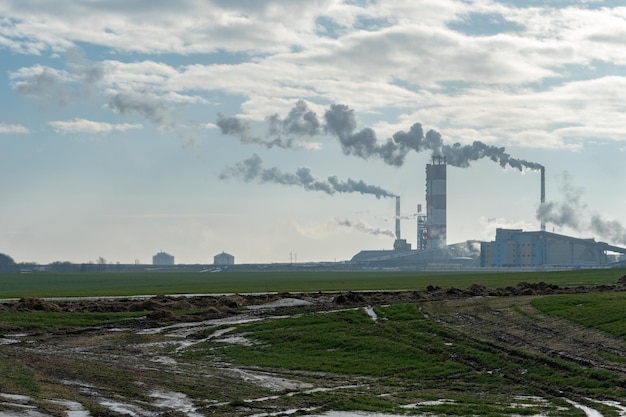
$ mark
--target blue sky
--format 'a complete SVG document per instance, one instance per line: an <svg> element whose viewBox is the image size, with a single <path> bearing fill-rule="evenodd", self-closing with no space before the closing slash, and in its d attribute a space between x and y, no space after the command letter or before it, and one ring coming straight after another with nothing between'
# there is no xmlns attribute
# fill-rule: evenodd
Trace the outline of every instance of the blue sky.
<svg viewBox="0 0 626 417"><path fill-rule="evenodd" d="M485 154L465 167L448 166L448 242L494 239L496 226L537 230L543 215L550 231L626 245L625 185L626 95L626 8L615 1L511 1L477 0L363 1L315 0L237 1L233 0L135 1L54 1L47 7L35 0L5 0L0 5L0 248L19 262L94 261L149 263L158 250L173 254L177 263L211 263L215 254L225 251L234 255L237 263L267 262L348 260L361 249L392 248L395 199L360 191L355 183L402 197L402 236L415 245L415 205L424 203L425 169L434 149L408 148L391 139L396 132L408 132L415 123L439 133L444 147L470 150L476 140L492 152L547 167L547 204L539 208L539 171L529 168L502 167ZM403 158L392 163L380 153L385 145ZM342 110L342 127L333 129L327 117Z"/></svg>

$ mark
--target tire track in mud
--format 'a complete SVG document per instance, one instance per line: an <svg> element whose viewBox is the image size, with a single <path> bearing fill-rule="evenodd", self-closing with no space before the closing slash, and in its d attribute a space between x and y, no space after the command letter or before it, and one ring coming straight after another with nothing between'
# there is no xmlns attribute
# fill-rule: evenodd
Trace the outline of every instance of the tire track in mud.
<svg viewBox="0 0 626 417"><path fill-rule="evenodd" d="M602 352L626 358L626 341L603 332L583 327L561 318L546 315L533 308L530 304L532 297L504 298L478 297L473 299L447 300L422 304L422 311L441 323L473 338L479 338L485 341L495 341L504 345L523 349L553 356L563 357L580 363L612 370L626 374L626 367L600 356Z"/></svg>
<svg viewBox="0 0 626 417"><path fill-rule="evenodd" d="M514 362L522 364L529 360L551 369L556 373L569 371L568 363L586 369L602 369L617 373L620 377L619 388L626 388L626 368L623 363L611 361L605 353L622 358L626 356L626 340L598 331L584 327L558 317L546 315L537 310L530 304L534 296L523 296L514 298L481 297L420 303L420 309L427 318L463 337L491 347L500 351ZM515 383L532 386L548 397L559 399L569 396L569 400L583 402L591 400L585 390L575 387L557 386L535 379L529 380L523 374L507 373L506 378Z"/></svg>

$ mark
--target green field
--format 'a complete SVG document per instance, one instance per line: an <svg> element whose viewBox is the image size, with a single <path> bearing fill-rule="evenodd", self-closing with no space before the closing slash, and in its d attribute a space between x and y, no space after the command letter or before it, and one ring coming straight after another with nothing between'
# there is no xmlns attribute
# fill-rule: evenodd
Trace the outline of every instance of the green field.
<svg viewBox="0 0 626 417"><path fill-rule="evenodd" d="M0 314L0 392L29 396L31 406L51 416L66 415L52 399L74 400L95 416L114 415L101 400L110 398L139 407L151 406L153 389L187 395L203 415L243 416L296 410L385 412L400 415L511 417L524 415L562 417L585 417L579 403L592 408L606 417L619 417L626 397L626 316L623 312L626 292L614 291L508 297L473 297L397 302L390 293L384 302L357 305L322 304L249 311L245 307L173 309L162 320L150 318L148 310L116 313L43 312L6 310ZM515 286L520 282L545 282L565 287L613 284L626 274L624 269L555 272L366 272L180 273L0 274L0 298L172 294L424 289L428 286L463 288L477 283L492 288ZM270 376L304 384L300 387L272 389L257 382ZM18 407L0 403L0 414ZM210 299L245 297L206 297ZM224 315L235 320L222 321Z"/></svg>
<svg viewBox="0 0 626 417"><path fill-rule="evenodd" d="M359 290L422 290L429 286L465 288L473 284L481 284L491 288L514 286L520 282L545 282L562 286L613 284L626 273L626 269L595 269L591 270L521 272L398 272L393 271L297 272L250 272L186 273L164 272L140 273L58 273L0 274L0 298L96 296L127 296L134 295L228 293L340 291Z"/></svg>
<svg viewBox="0 0 626 417"><path fill-rule="evenodd" d="M536 308L547 314L558 316L577 323L585 327L592 328L604 331L619 337L626 337L626 317L624 306L626 299L626 294L623 292L615 293L591 293L546 297L537 299L532 301L532 305Z"/></svg>

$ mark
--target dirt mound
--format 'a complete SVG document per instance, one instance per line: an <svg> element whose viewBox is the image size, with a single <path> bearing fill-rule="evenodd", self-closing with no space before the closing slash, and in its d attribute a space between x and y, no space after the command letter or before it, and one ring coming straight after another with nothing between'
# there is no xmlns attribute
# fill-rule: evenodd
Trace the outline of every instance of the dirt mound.
<svg viewBox="0 0 626 417"><path fill-rule="evenodd" d="M22 298L10 308L13 311L20 311L22 312L26 311L57 312L63 311L63 309L56 304L39 298Z"/></svg>
<svg viewBox="0 0 626 417"><path fill-rule="evenodd" d="M409 303L432 300L458 299L472 297L502 297L581 293L587 292L626 291L626 274L614 284L590 286L564 287L544 282L520 282L515 286L500 288L488 288L484 285L475 283L464 289L456 288L443 288L429 284L424 290L388 291L355 291L331 293L309 293L303 294L287 293L247 294L219 295L173 296L162 295L142 298L131 297L127 298L110 298L50 300L38 298L23 298L18 301L9 301L0 303L0 311L91 312L141 312L154 313L161 320L167 320L162 311L169 311L181 319L187 315L191 316L204 315L212 317L235 314L243 308L256 305L263 305L287 298L302 298L317 304L356 305L398 303Z"/></svg>
<svg viewBox="0 0 626 417"><path fill-rule="evenodd" d="M365 302L365 298L361 294L353 292L350 292L346 294L340 294L336 296L333 300L333 303L338 304L352 304L357 303L359 304Z"/></svg>

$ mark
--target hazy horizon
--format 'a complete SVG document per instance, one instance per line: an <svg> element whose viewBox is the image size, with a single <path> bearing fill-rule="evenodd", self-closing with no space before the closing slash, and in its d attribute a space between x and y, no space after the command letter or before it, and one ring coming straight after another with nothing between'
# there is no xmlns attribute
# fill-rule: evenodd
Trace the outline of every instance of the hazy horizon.
<svg viewBox="0 0 626 417"><path fill-rule="evenodd" d="M187 0L179 2L81 2L62 0L46 6L30 0L7 0L0 4L0 129L0 250L19 262L96 262L100 256L110 262L149 264L158 251L170 252L180 264L208 264L222 250L234 255L236 263L288 263L295 252L299 262L347 260L361 250L393 248L396 194L402 198L402 237L416 247L416 204L425 205L425 167L434 153L447 155L447 243L494 239L496 227L538 230L543 217L549 231L626 246L625 188L626 118L626 55L622 44L626 34L626 8L617 1L534 1L498 0L342 1L338 0L238 2ZM546 204L540 208L539 165L546 168Z"/></svg>

